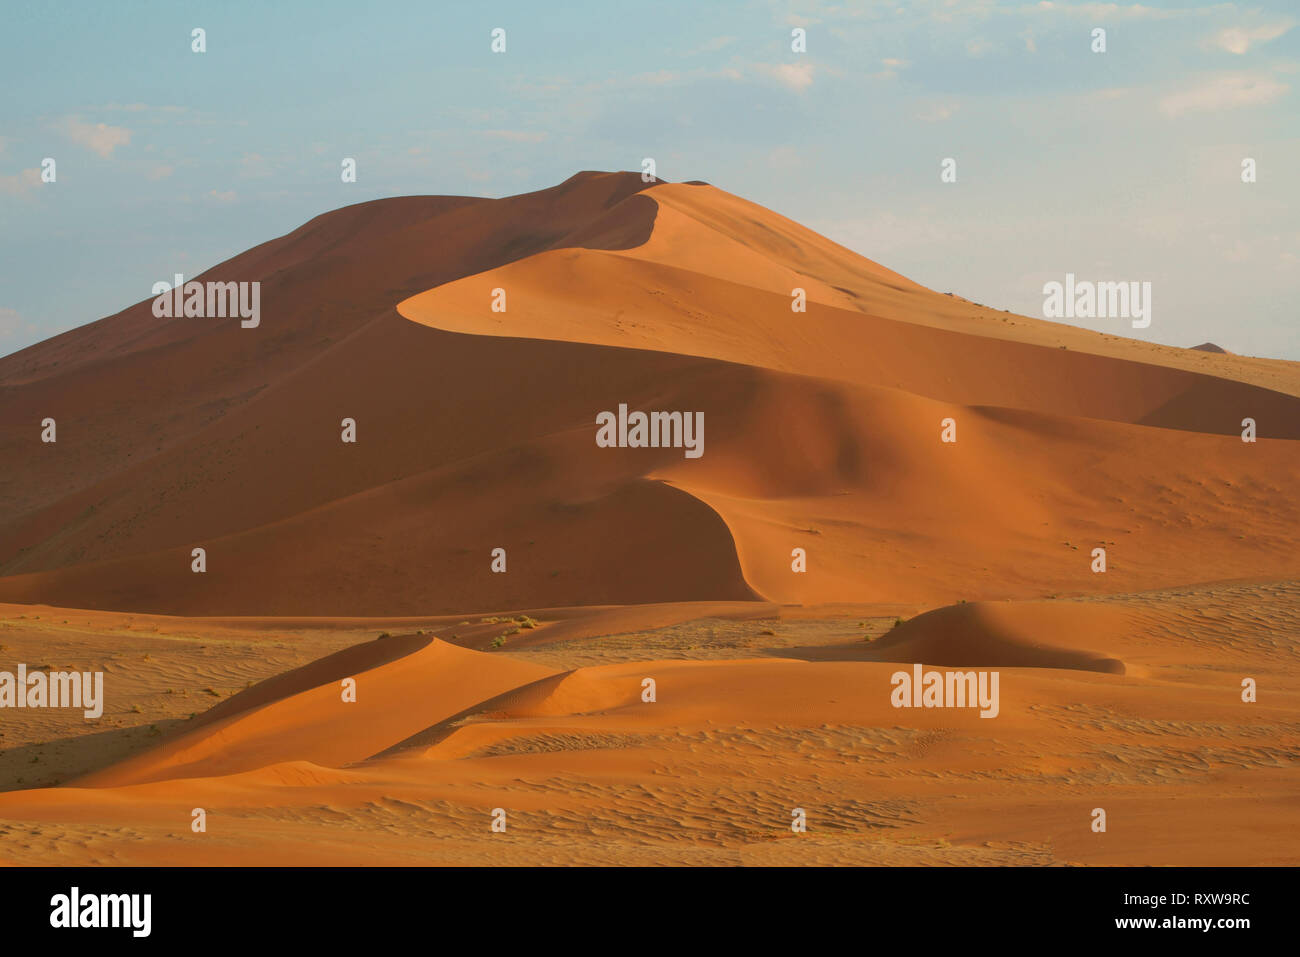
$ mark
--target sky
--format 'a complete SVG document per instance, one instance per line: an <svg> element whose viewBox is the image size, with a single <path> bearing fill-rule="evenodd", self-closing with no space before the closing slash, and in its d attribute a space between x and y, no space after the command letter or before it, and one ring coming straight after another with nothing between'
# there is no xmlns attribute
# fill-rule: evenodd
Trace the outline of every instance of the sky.
<svg viewBox="0 0 1300 957"><path fill-rule="evenodd" d="M1035 317L1043 315L1044 283L1065 278L1152 283L1151 325L1138 331L1123 319L1073 320L1078 326L1180 346L1212 341L1235 352L1300 360L1300 3L1122 3L973 0L802 2L665 0L540 3L364 2L6 2L0 54L0 355L149 299L153 283L196 274L333 208L382 197L418 194L504 196L552 186L582 169L638 170L647 156L667 181L702 180L775 210L931 288ZM357 160L356 183L340 181L344 157ZM943 159L956 159L956 182L941 182ZM1257 182L1241 182L1245 158L1255 159ZM791 50L795 27L806 30L806 53ZM192 51L193 29L205 30L206 53ZM41 182L44 159L54 159L56 182ZM505 53L490 49L495 28L505 30ZM1106 52L1093 52L1095 28L1105 29Z"/></svg>

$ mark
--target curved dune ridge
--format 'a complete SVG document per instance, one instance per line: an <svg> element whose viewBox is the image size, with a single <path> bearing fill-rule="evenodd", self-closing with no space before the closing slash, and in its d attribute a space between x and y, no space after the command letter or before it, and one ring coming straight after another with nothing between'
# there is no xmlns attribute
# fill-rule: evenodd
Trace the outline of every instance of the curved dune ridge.
<svg viewBox="0 0 1300 957"><path fill-rule="evenodd" d="M15 465L0 477L0 600L182 615L429 615L476 609L693 601L946 603L969 599L1128 591L1194 581L1296 574L1300 419L1298 364L1167 348L995 311L926 289L775 213L707 185L643 183L637 174L584 173L548 190L497 200L421 196L377 201L332 212L192 279L262 280L263 324L253 331L219 320L155 320L148 302L0 360L0 454ZM598 449L594 417L623 403L634 409L704 413L704 455L687 459L681 449ZM56 417L60 441L40 443L38 423ZM1089 571L1093 547L1109 550L1107 574ZM489 553L506 547L509 573L492 574ZM1242 418L1258 421L1259 442L1240 442ZM192 548L207 549L207 573L190 572ZM344 416L357 421L357 444L339 441ZM956 420L958 442L940 443L940 421ZM791 312L792 288L807 290L808 312ZM792 549L806 550L807 572L792 572ZM506 290L507 312L490 310L495 288Z"/></svg>
<svg viewBox="0 0 1300 957"><path fill-rule="evenodd" d="M74 786L111 787L170 779L223 776L289 762L304 762L325 767L340 767L359 762L487 698L548 674L549 669L513 658L483 654L430 638L387 638L370 642L269 680L217 706L164 744L74 782ZM345 700L343 678L355 681L355 700Z"/></svg>

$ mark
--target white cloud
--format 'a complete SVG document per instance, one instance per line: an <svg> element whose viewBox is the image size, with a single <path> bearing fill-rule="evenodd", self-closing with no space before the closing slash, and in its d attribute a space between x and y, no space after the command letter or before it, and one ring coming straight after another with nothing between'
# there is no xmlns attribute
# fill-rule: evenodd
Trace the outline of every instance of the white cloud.
<svg viewBox="0 0 1300 957"><path fill-rule="evenodd" d="M148 178L152 180L161 180L171 175L174 171L174 167L167 164L161 164L152 168L148 174Z"/></svg>
<svg viewBox="0 0 1300 957"><path fill-rule="evenodd" d="M1266 43L1281 36L1290 30L1293 25L1292 21L1285 21L1274 24L1251 27L1232 27L1221 30L1210 39L1210 44L1233 54L1242 55L1248 52L1252 45L1259 43Z"/></svg>
<svg viewBox="0 0 1300 957"><path fill-rule="evenodd" d="M965 47L967 54L972 57L981 57L993 50L993 45L987 41L981 38L971 38L966 42Z"/></svg>
<svg viewBox="0 0 1300 957"><path fill-rule="evenodd" d="M1023 12L1056 12L1094 21L1099 25L1102 20L1112 21L1129 20L1160 20L1177 18L1192 13L1208 13L1210 10L1163 9L1146 6L1140 4L1124 5L1100 2L1071 3L1048 0L1041 1L1021 8Z"/></svg>
<svg viewBox="0 0 1300 957"><path fill-rule="evenodd" d="M1289 91L1289 86L1267 76L1247 74L1221 74L1196 87L1168 95L1161 100L1159 108L1169 116L1179 116L1195 112L1209 112L1261 105L1277 99Z"/></svg>
<svg viewBox="0 0 1300 957"><path fill-rule="evenodd" d="M6 307L0 307L0 340L22 337L26 338L36 335L39 331L36 324L26 319L17 310Z"/></svg>
<svg viewBox="0 0 1300 957"><path fill-rule="evenodd" d="M798 64L783 64L775 66L760 64L755 65L761 72L772 77L785 86L797 92L801 92L811 86L813 79L813 66L807 62Z"/></svg>
<svg viewBox="0 0 1300 957"><path fill-rule="evenodd" d="M218 202L225 203L231 203L235 201L236 197L236 193L234 190L220 191L214 190L209 191L206 195Z"/></svg>
<svg viewBox="0 0 1300 957"><path fill-rule="evenodd" d="M103 123L89 123L76 116L64 117L56 127L73 142L95 152L102 157L109 158L117 147L130 143L131 131L123 127L110 126Z"/></svg>

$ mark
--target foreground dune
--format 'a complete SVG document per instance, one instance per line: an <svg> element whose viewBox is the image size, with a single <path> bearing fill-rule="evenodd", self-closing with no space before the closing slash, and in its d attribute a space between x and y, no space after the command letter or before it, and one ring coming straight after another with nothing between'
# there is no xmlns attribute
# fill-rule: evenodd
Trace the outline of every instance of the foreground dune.
<svg viewBox="0 0 1300 957"><path fill-rule="evenodd" d="M0 793L0 829L7 863L237 864L455 864L460 863L1295 864L1293 786L1300 749L1299 583L1227 584L1106 599L951 606L894 626L865 608L786 616L756 605L760 618L737 617L739 606L696 609L732 616L681 621L680 610L668 609L661 628L654 608L584 613L580 630L483 653L413 634L363 642L255 685L152 741L141 739L123 760L60 787ZM916 660L999 670L1000 713L987 721L972 709L899 709L891 706L891 674ZM241 644L228 625L173 618L152 640L181 630ZM3 630L8 640L40 640L53 625L18 618L8 606ZM198 684L214 659L195 657L190 639L168 657ZM83 651L122 639L102 620L82 625ZM358 704L340 703L337 679L346 672L358 677ZM1259 680L1259 702L1241 702L1240 677ZM250 627L241 641L264 643L271 635L265 623ZM807 833L789 829L795 807L807 814ZM1109 815L1105 834L1090 828L1097 807ZM206 831L190 830L195 807L206 812ZM619 639L613 629L640 624L651 628ZM604 662L564 667L604 649ZM494 808L505 813L506 831L492 831ZM655 701L642 697L646 677L655 680Z"/></svg>

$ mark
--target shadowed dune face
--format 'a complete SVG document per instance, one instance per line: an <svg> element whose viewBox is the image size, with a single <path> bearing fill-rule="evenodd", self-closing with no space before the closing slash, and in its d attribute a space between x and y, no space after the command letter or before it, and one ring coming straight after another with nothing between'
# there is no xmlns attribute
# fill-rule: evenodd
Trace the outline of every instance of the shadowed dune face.
<svg viewBox="0 0 1300 957"><path fill-rule="evenodd" d="M717 600L918 603L1144 589L1188 581L1300 574L1295 538L1300 406L1292 366L1146 345L995 312L926 289L778 215L706 185L644 184L636 174L583 174L542 192L500 200L422 197L378 201L329 213L196 278L264 281L262 325L153 318L148 302L0 361L0 452L16 466L0 476L0 600L184 614L319 615L450 613L467 608ZM703 412L704 455L687 459L680 449L597 448L595 415L623 403L634 409ZM44 416L58 419L58 444L38 441ZM509 574L491 574L489 553L507 548ZM1240 421L1256 418L1261 440L1243 444ZM191 548L207 549L207 573L190 572ZM1107 574L1090 571L1093 548L1108 549ZM357 444L340 442L342 418L357 420ZM808 312L791 312L792 288L807 291ZM940 442L941 421L956 421L957 443ZM807 572L792 571L793 549L806 550ZM507 311L492 312L493 289L505 290Z"/></svg>
<svg viewBox="0 0 1300 957"><path fill-rule="evenodd" d="M162 321L152 315L152 300L145 300L117 314L0 359L0 456L21 466L0 475L7 519L63 499L168 450L222 420L330 352L348 351L351 337L392 315L392 306L413 293L572 241L575 245L636 245L649 237L657 207L635 195L650 186L631 174L581 173L551 189L495 201L462 197L407 197L374 201L323 214L283 237L267 242L186 281L260 281L266 324L252 331L221 320ZM58 462L34 454L26 429L33 415L57 419L66 456ZM427 371L436 358L430 342L421 352ZM407 343L390 339L391 359Z"/></svg>

